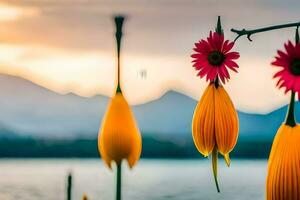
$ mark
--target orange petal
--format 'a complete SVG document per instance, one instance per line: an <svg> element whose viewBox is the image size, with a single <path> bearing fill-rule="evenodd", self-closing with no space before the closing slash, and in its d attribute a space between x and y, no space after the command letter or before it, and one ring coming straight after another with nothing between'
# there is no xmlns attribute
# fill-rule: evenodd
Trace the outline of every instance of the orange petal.
<svg viewBox="0 0 300 200"><path fill-rule="evenodd" d="M119 165L123 159L127 159L130 167L132 167L138 160L140 156L142 147L141 137L138 129L133 115L128 104L121 93L117 93L112 99L109 105L105 115L103 119L102 126L99 132L98 145L99 151L103 159L110 169L111 167L111 162L114 161Z"/></svg>
<svg viewBox="0 0 300 200"><path fill-rule="evenodd" d="M287 125L282 125L279 129L274 140L271 151L268 164L268 170L266 186L267 194L267 200L281 200L285 199L298 200L300 199L300 150L299 146L300 142L300 126L291 127Z"/></svg>
<svg viewBox="0 0 300 200"><path fill-rule="evenodd" d="M192 123L192 134L195 145L199 152L205 156L208 156L212 151L215 145L214 124L214 85L210 84L206 89L203 95L197 105L194 112Z"/></svg>
<svg viewBox="0 0 300 200"><path fill-rule="evenodd" d="M215 94L215 131L216 141L218 149L219 152L224 156L230 153L235 146L237 141L238 135L238 118L237 113L231 100L229 96L225 90L222 86L220 86L216 89Z"/></svg>

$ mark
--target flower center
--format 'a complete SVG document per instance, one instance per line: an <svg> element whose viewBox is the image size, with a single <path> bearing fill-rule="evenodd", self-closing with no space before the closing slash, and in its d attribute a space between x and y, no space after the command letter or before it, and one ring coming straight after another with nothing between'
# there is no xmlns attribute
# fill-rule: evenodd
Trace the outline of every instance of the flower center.
<svg viewBox="0 0 300 200"><path fill-rule="evenodd" d="M225 55L222 53L218 51L211 51L213 52L209 53L208 58L209 63L213 66L220 66L223 62L225 59Z"/></svg>
<svg viewBox="0 0 300 200"><path fill-rule="evenodd" d="M291 73L297 76L300 76L300 59L297 58L295 59L291 62Z"/></svg>

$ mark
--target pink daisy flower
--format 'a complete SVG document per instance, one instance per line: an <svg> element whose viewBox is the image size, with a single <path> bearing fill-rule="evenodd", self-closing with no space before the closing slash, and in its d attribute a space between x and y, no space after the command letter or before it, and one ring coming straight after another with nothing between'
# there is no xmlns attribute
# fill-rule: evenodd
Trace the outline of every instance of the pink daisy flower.
<svg viewBox="0 0 300 200"><path fill-rule="evenodd" d="M285 52L278 50L275 59L271 64L275 66L276 67L280 67L280 71L279 71L275 74L273 78L279 78L277 85L280 88L284 87L285 89L285 93L286 93L291 90L292 91L298 93L298 97L300 94L300 43L295 44L295 45L290 41L287 42L289 43L284 44L285 50Z"/></svg>
<svg viewBox="0 0 300 200"><path fill-rule="evenodd" d="M205 40L201 40L197 43L195 43L195 48L193 49L196 53L190 56L195 59L191 62L194 62L193 67L199 71L198 75L201 79L206 75L206 81L213 82L218 76L220 79L224 83L230 79L230 74L229 76L228 68L237 73L238 64L234 61L240 57L238 52L230 52L234 45L234 42L229 42L229 40L224 41L224 35L219 33L215 32L214 33L210 32L209 37Z"/></svg>

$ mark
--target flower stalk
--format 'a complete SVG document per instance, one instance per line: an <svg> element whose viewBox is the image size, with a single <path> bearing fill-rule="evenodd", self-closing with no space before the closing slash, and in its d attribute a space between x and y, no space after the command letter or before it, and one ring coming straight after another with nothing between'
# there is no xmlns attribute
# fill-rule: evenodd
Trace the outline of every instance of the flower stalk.
<svg viewBox="0 0 300 200"><path fill-rule="evenodd" d="M291 97L289 106L288 110L285 124L292 127L296 126L295 116L294 113L295 97L295 92L293 91L291 91ZM295 38L295 42L298 43L299 43L299 35L298 26L296 29Z"/></svg>
<svg viewBox="0 0 300 200"><path fill-rule="evenodd" d="M219 35L223 35L224 34L223 31L221 24L221 18L222 17L218 16L217 25L215 29L215 30ZM218 75L217 75L214 81L215 87L218 88L220 84L219 82L219 78ZM218 151L217 154L218 156ZM218 186L217 187L218 189ZM219 189L218 190L219 192Z"/></svg>
<svg viewBox="0 0 300 200"><path fill-rule="evenodd" d="M218 193L220 193L220 189L218 181L218 151L217 144L215 144L215 146L212 152L212 166L214 179L216 187ZM224 34L223 31L221 24L221 18L222 17L218 16L217 25L215 30L219 35L223 35ZM217 89L220 86L219 79L218 75L217 75L214 81L214 84Z"/></svg>
<svg viewBox="0 0 300 200"><path fill-rule="evenodd" d="M117 87L116 92L118 93L122 93L120 85L120 54L121 46L122 34L123 36L122 30L124 19L124 17L122 16L117 16L116 18L115 16L116 33L115 35L117 43Z"/></svg>
<svg viewBox="0 0 300 200"><path fill-rule="evenodd" d="M291 91L291 96L290 103L289 105L287 114L285 124L289 126L294 127L296 125L294 113L295 96L295 92L293 91Z"/></svg>
<svg viewBox="0 0 300 200"><path fill-rule="evenodd" d="M70 172L67 177L67 200L72 200L72 173Z"/></svg>
<svg viewBox="0 0 300 200"><path fill-rule="evenodd" d="M212 152L212 166L214 178L215 183L216 187L218 193L220 193L220 190L218 182L218 151L217 147L214 147L213 151Z"/></svg>
<svg viewBox="0 0 300 200"><path fill-rule="evenodd" d="M219 34L222 35L220 34L224 34L223 31L221 24L221 18L219 15L218 17L216 29L215 31Z"/></svg>
<svg viewBox="0 0 300 200"><path fill-rule="evenodd" d="M117 86L116 93L122 93L120 85L120 54L121 46L122 34L123 36L122 30L124 19L124 17L122 16L117 16L116 18L115 16L116 34L115 34L117 45ZM121 179L122 174L121 173L122 169L121 162L119 163L117 163L117 171L116 176L117 174L116 183L116 200L121 200L121 186L122 188Z"/></svg>
<svg viewBox="0 0 300 200"><path fill-rule="evenodd" d="M300 22L294 22L296 23L291 23L278 25L266 27L257 29L249 30L244 29L240 30L235 29L231 29L231 31L237 34L237 36L234 41L235 41L242 36L246 35L249 41L252 41L251 36L258 33L270 31L280 29L293 27L297 27L297 29L300 25Z"/></svg>
<svg viewBox="0 0 300 200"><path fill-rule="evenodd" d="M121 173L122 171L121 164L117 164L117 176L116 180L117 178L116 183L116 200L121 200L121 187L122 177L122 173Z"/></svg>

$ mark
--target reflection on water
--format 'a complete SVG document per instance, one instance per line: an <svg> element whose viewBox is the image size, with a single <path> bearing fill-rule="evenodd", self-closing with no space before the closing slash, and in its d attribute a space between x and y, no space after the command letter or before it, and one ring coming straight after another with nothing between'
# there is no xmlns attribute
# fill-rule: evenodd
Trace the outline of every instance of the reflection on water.
<svg viewBox="0 0 300 200"><path fill-rule="evenodd" d="M225 167L224 162L220 162L219 181L221 188L221 194L217 194L213 180L211 169L210 160L141 160L133 171L125 170L123 180L124 185L123 200L161 200L165 199L182 200L214 200L218 199L239 200L254 200L264 199L264 195L266 170L266 161L248 160L233 160L230 168ZM99 159L93 160L0 160L0 200L63 200L65 192L65 180L67 172L71 170L73 174L73 190L74 200L80 200L83 193L87 193L91 200L107 200L114 199L114 174L105 167Z"/></svg>

